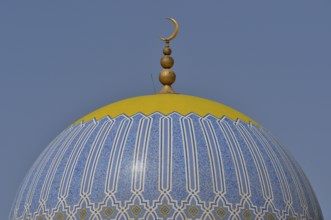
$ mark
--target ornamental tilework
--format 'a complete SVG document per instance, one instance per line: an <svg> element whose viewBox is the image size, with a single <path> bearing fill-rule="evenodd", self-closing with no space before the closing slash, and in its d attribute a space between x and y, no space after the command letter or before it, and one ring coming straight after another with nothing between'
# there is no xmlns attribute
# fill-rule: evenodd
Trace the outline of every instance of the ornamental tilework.
<svg viewBox="0 0 331 220"><path fill-rule="evenodd" d="M93 120L70 127L53 140L40 156L30 170L23 182L14 202L10 219L54 219L58 220L67 219L218 219L246 220L257 219L312 219L316 220L323 219L317 199L305 175L297 163L279 142L264 128L238 120L234 121L226 117L219 118L209 115L202 117L192 113L186 116L176 113L165 115L157 113L147 116L139 113L130 117L121 115L114 118L106 117L98 121Z"/></svg>

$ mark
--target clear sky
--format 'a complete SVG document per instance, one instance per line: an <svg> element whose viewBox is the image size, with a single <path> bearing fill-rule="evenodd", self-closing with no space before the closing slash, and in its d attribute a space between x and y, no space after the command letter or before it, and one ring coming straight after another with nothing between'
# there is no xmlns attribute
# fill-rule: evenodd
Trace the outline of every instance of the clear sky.
<svg viewBox="0 0 331 220"><path fill-rule="evenodd" d="M300 163L311 183L320 202L325 219L331 219L331 171L331 148L330 143L331 127L331 2L314 0L240 1L140 1L0 1L0 150L0 219L7 219L14 196L26 172L41 152L54 137L73 122L93 110L109 103L130 97L154 93L151 73L158 91L160 87L157 78L161 69L159 62L164 44L159 38L168 36L172 31L172 24L163 18L173 17L180 23L180 31L177 37L171 44L175 61L174 69L178 79L174 85L176 92L198 96L224 103L244 113L260 123L274 134L288 149Z"/></svg>

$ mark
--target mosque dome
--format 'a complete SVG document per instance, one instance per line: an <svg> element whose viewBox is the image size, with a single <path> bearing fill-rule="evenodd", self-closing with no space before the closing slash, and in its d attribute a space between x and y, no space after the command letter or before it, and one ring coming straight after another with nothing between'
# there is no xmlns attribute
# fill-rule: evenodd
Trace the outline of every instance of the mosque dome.
<svg viewBox="0 0 331 220"><path fill-rule="evenodd" d="M171 94L159 94L129 98L103 107L80 119L57 136L41 154L28 172L15 199L9 219L54 219L58 220L71 219L90 220L103 219L225 219L238 220L265 219L269 220L288 219L304 219L319 220L323 218L319 203L309 182L299 165L283 146L262 126L247 116L223 104L197 97L179 94L172 94L171 82L166 81L161 92Z"/></svg>

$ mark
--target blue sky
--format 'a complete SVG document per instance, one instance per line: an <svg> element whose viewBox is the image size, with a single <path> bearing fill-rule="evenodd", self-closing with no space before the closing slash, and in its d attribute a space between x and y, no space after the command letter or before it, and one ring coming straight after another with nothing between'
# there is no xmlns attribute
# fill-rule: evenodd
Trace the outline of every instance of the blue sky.
<svg viewBox="0 0 331 220"><path fill-rule="evenodd" d="M166 17L173 17L180 23L180 31L177 38L171 43L177 76L174 87L177 92L206 98L229 105L256 120L273 133L288 149L300 163L311 183L320 202L325 219L331 219L330 189L331 183L330 161L331 63L331 2L298 0L288 1L170 1L157 1L14 1L0 2L0 98L1 102L0 145L0 219L6 219L16 192L28 169L41 152L54 137L74 121L97 108L125 98L153 93L152 73L157 89L161 87L156 80L161 69L159 62L164 44L159 38L170 35L173 27Z"/></svg>

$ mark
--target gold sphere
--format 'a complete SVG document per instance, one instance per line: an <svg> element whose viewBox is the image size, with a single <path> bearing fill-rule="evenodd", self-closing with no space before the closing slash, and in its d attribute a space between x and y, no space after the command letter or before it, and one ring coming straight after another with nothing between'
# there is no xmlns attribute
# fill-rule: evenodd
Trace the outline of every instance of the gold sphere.
<svg viewBox="0 0 331 220"><path fill-rule="evenodd" d="M170 85L174 83L176 79L176 75L174 71L170 69L164 69L160 71L159 77L159 81L164 85Z"/></svg>
<svg viewBox="0 0 331 220"><path fill-rule="evenodd" d="M174 60L171 56L167 55L166 55L162 57L160 61L160 63L163 68L170 69L174 64Z"/></svg>
<svg viewBox="0 0 331 220"><path fill-rule="evenodd" d="M166 55L170 55L172 51L170 48L171 47L165 47L163 50L163 54Z"/></svg>

